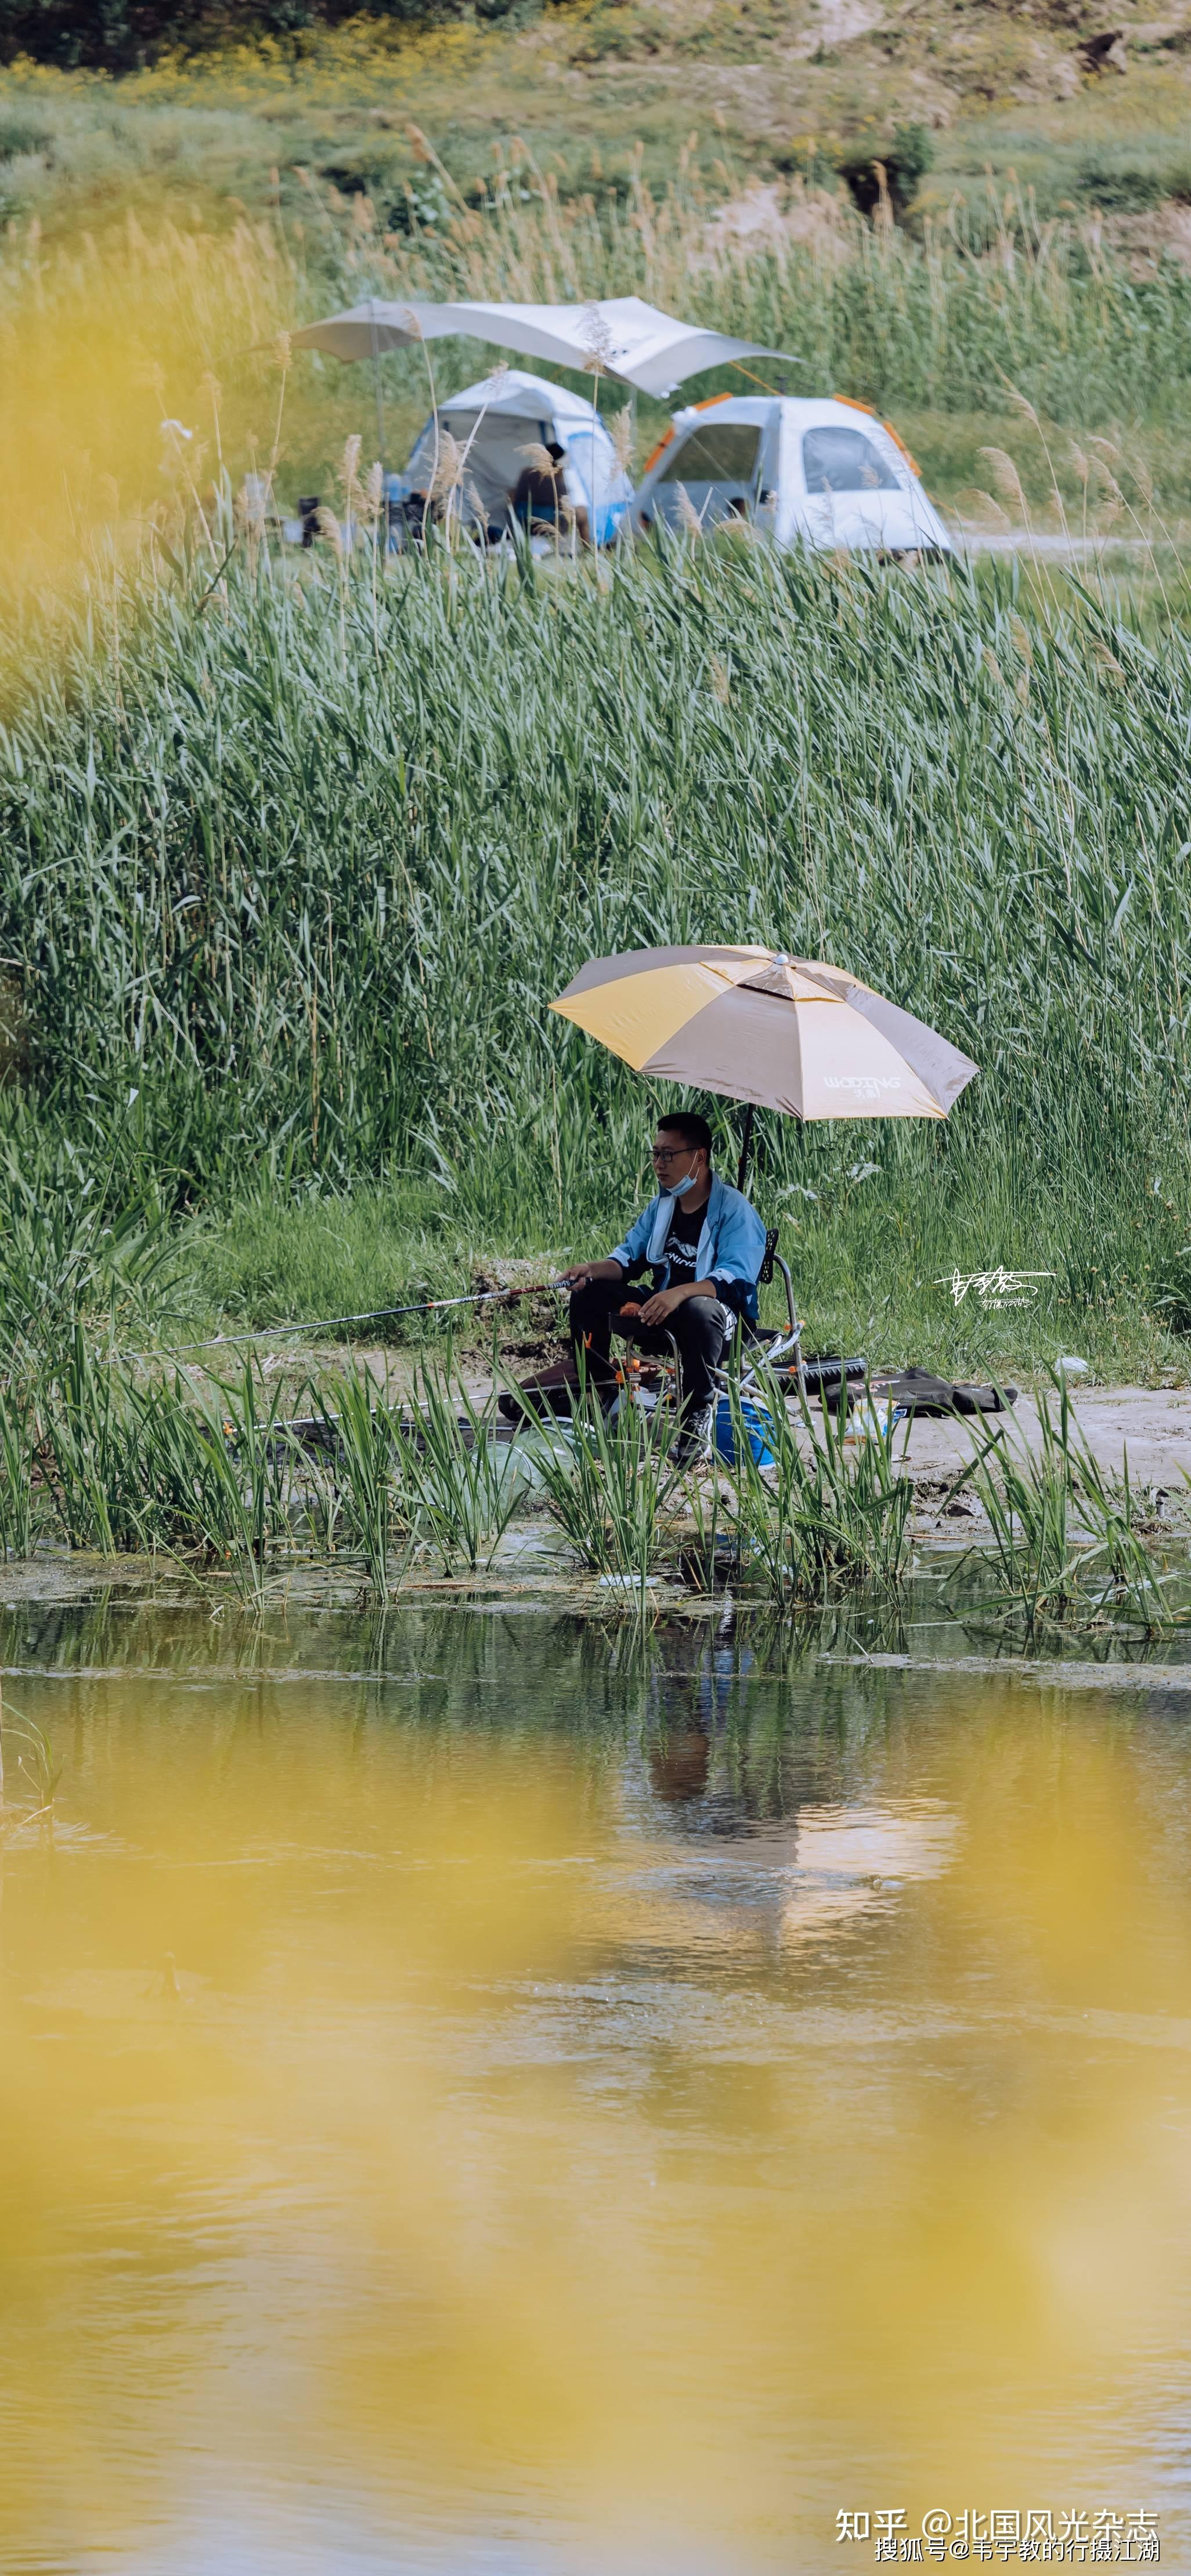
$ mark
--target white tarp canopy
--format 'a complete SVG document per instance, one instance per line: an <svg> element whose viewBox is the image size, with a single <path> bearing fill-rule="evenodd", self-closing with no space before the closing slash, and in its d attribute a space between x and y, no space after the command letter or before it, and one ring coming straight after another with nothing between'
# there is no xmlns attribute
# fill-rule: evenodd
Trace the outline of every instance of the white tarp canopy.
<svg viewBox="0 0 1191 2576"><path fill-rule="evenodd" d="M543 305L485 302L388 302L373 298L293 334L293 346L320 350L344 360L356 360L452 335L462 335L574 370L609 374L652 396L665 397L680 383L707 368L750 357L782 358L786 353L676 320L634 296L581 305Z"/></svg>

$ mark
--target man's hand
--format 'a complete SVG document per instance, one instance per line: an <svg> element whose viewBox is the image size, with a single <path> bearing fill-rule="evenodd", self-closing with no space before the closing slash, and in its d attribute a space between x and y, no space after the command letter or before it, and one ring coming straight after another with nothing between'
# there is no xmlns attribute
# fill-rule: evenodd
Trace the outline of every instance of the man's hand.
<svg viewBox="0 0 1191 2576"><path fill-rule="evenodd" d="M574 1266L559 1274L559 1284L574 1288L596 1279L620 1280L625 1275L619 1263L606 1259L592 1261Z"/></svg>
<svg viewBox="0 0 1191 2576"><path fill-rule="evenodd" d="M675 1311L689 1296L691 1292L689 1285L656 1292L642 1305L638 1319L641 1324L656 1328L664 1326Z"/></svg>

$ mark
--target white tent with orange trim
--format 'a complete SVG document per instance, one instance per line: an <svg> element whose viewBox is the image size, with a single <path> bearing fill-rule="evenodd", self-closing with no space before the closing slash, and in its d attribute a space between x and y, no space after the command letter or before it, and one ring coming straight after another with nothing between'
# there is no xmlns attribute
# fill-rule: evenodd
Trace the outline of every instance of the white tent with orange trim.
<svg viewBox="0 0 1191 2576"><path fill-rule="evenodd" d="M779 545L897 556L950 554L954 542L923 486L919 470L895 430L863 405L839 396L813 399L762 396L722 396L675 413L671 428L650 459L634 498L634 516L638 527L707 528L735 520L753 525Z"/></svg>

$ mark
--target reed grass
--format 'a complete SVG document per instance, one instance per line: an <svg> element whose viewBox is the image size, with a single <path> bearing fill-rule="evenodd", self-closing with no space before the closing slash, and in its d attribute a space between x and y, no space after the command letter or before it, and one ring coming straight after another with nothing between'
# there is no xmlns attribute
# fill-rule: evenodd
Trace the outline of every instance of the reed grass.
<svg viewBox="0 0 1191 2576"><path fill-rule="evenodd" d="M393 1487L396 1453L396 1431L389 1405L376 1383L353 1365L347 1368L331 1389L324 1380L315 1390L317 1417L323 1426L330 1460L329 1477L332 1493L329 1534L359 1548L369 1580L383 1596L387 1590L393 1522ZM337 1527L337 1506L342 1515L342 1532Z"/></svg>
<svg viewBox="0 0 1191 2576"><path fill-rule="evenodd" d="M612 1421L598 1402L586 1403L583 1388L573 1426L527 1434L550 1516L562 1532L578 1563L604 1580L617 1595L643 1615L649 1607L649 1592L664 1555L672 1554L675 1532L686 1505L669 1457L674 1435L674 1420L630 1402L622 1405Z"/></svg>
<svg viewBox="0 0 1191 2576"><path fill-rule="evenodd" d="M895 1462L896 1430L876 1429L860 1440L849 1440L846 1409L834 1417L825 1409L816 1421L804 1407L800 1418L788 1409L780 1383L757 1372L758 1403L767 1418L766 1441L772 1463L763 1465L754 1454L737 1388L732 1388L732 1413L737 1463L729 1507L742 1575L758 1584L766 1599L780 1611L800 1602L820 1602L849 1589L892 1590L907 1576L910 1562L912 1487Z"/></svg>
<svg viewBox="0 0 1191 2576"><path fill-rule="evenodd" d="M195 1427L198 1452L207 1472L199 1484L192 1527L210 1556L225 1562L242 1597L260 1610L271 1590L267 1564L279 1541L290 1538L290 1499L296 1452L282 1416L283 1387L277 1380L266 1386L254 1358L247 1358L238 1380L208 1379L202 1393L200 1418Z"/></svg>
<svg viewBox="0 0 1191 2576"><path fill-rule="evenodd" d="M95 1355L78 1325L54 1363L0 1398L0 1533L7 1555L26 1555L42 1537L95 1553L162 1552L231 1587L258 1614L299 1563L357 1559L380 1601L401 1590L416 1561L451 1575L490 1567L516 1510L537 1492L577 1563L605 1581L612 1605L650 1615L655 1583L675 1570L707 1590L729 1569L734 1591L783 1617L798 1607L826 1608L858 1597L895 1606L912 1569L912 1488L890 1431L852 1437L845 1417L799 1415L761 1372L749 1406L765 1408L769 1459L754 1457L738 1395L733 1396L737 1462L694 1477L674 1474L671 1423L629 1404L615 1421L581 1403L574 1425L525 1430L526 1475L447 1365L420 1364L408 1413L361 1368L311 1383L322 1452L291 1427L282 1386L265 1382L251 1358L237 1378L143 1376ZM1030 1637L1052 1628L1123 1628L1152 1637L1187 1623L1185 1574L1164 1564L1126 1470L1119 1485L1102 1472L1074 1420L1063 1379L1040 1402L1042 1437L1037 1455L1001 1436L979 1441L955 1488L972 1485L989 1528L942 1589L942 1606L961 1620L999 1619Z"/></svg>
<svg viewBox="0 0 1191 2576"><path fill-rule="evenodd" d="M493 1442L491 1416L480 1412L454 1375L449 1352L444 1367L432 1370L424 1361L414 1375L412 1420L395 1426L399 1494L409 1525L429 1542L449 1575L461 1565L470 1571L489 1565L522 1495L508 1454Z"/></svg>
<svg viewBox="0 0 1191 2576"><path fill-rule="evenodd" d="M0 1388L0 1555L20 1559L27 1558L32 1552L39 1523L34 1482L38 1441L32 1401L22 1390Z"/></svg>
<svg viewBox="0 0 1191 2576"><path fill-rule="evenodd" d="M1028 1635L1046 1623L1083 1624L1107 1617L1122 1618L1152 1634L1178 1623L1166 1587L1173 1578L1159 1573L1141 1532L1126 1459L1120 1487L1106 1477L1072 1414L1067 1380L1058 1374L1037 1399L1041 1437L1037 1452L1024 1451L1005 1429L976 1444L973 1460L953 1490L969 1483L984 1507L991 1545L972 1552L974 1563L990 1559L999 1589L986 1605L1022 1622Z"/></svg>

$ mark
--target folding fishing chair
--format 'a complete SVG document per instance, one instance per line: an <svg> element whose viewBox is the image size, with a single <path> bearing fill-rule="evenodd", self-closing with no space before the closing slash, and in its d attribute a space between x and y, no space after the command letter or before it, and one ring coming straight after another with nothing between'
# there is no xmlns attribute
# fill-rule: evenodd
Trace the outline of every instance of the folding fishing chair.
<svg viewBox="0 0 1191 2576"><path fill-rule="evenodd" d="M779 1272L784 1286L787 1320L785 1327L766 1327L744 1321L740 1338L740 1354L742 1366L742 1386L754 1382L757 1367L763 1365L768 1371L794 1381L803 1397L806 1393L801 1348L802 1325L797 1314L792 1277L788 1264L778 1251L780 1228L767 1229L764 1254L757 1283L760 1288L772 1282L775 1270ZM744 1363L750 1347L757 1355L750 1370L745 1371Z"/></svg>

